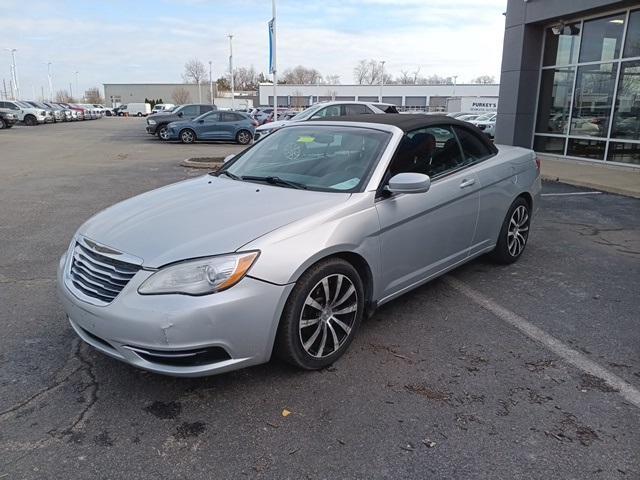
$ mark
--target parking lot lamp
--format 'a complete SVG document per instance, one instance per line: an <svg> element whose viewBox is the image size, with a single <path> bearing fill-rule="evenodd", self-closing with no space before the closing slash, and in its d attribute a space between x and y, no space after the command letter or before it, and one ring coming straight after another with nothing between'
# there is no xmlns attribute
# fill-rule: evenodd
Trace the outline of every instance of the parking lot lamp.
<svg viewBox="0 0 640 480"><path fill-rule="evenodd" d="M457 83L457 79L458 75L455 75L452 77L454 81L453 84L453 89L452 96L455 96L455 92Z"/></svg>
<svg viewBox="0 0 640 480"><path fill-rule="evenodd" d="M213 89L212 76L212 62L210 59L209 64L209 84L210 102L212 106L214 103Z"/></svg>
<svg viewBox="0 0 640 480"><path fill-rule="evenodd" d="M78 79L79 72L77 71L76 70L75 75L76 93L79 94ZM72 100L73 102L73 98L72 96Z"/></svg>
<svg viewBox="0 0 640 480"><path fill-rule="evenodd" d="M229 39L230 51L229 61L230 77L231 99L231 109L235 111L235 95L234 82L233 59L233 53L232 44L233 34L228 35Z"/></svg>
<svg viewBox="0 0 640 480"><path fill-rule="evenodd" d="M11 69L13 83L12 94L15 100L20 98L20 90L18 80L17 65L16 67L15 52L18 50L14 48L4 48L11 53L12 60Z"/></svg>
<svg viewBox="0 0 640 480"><path fill-rule="evenodd" d="M53 101L53 88L52 84L51 67L52 63L48 61L47 68L47 73L49 89L49 101Z"/></svg>
<svg viewBox="0 0 640 480"><path fill-rule="evenodd" d="M379 98L379 102L382 102L382 91L384 84L384 67L385 61L383 60L379 63L381 63L381 76L380 87Z"/></svg>

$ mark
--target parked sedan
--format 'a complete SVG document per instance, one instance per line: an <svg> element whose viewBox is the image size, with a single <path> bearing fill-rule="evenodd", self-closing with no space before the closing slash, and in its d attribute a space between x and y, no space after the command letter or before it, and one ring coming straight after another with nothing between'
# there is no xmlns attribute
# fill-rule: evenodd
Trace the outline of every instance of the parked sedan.
<svg viewBox="0 0 640 480"><path fill-rule="evenodd" d="M223 372L268 361L273 353L303 369L320 369L333 363L344 353L355 336L363 316L396 297L480 255L490 253L498 263L513 263L524 253L541 188L539 166L533 151L517 147L496 147L475 127L449 117L389 114L348 117L343 121L302 122L282 128L226 162L221 171L148 192L106 209L80 227L59 263L58 291L72 328L84 341L105 354L144 369L175 376L198 376Z"/></svg>
<svg viewBox="0 0 640 480"><path fill-rule="evenodd" d="M192 143L199 140L231 140L243 145L250 143L254 135L258 122L247 113L224 111L212 111L199 116L192 120L176 121L168 124L167 128L168 136L168 140L179 140L183 143Z"/></svg>

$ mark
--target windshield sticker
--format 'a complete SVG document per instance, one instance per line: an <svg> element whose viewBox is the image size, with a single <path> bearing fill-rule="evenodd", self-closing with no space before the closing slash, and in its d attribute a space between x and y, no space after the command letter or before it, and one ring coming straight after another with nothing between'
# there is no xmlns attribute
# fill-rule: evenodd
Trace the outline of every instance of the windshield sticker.
<svg viewBox="0 0 640 480"><path fill-rule="evenodd" d="M341 190L347 190L353 188L358 185L358 184L360 180L359 178L353 178L343 182L333 185L329 188L333 188Z"/></svg>
<svg viewBox="0 0 640 480"><path fill-rule="evenodd" d="M310 136L302 136L298 138L297 142L302 143L313 143L315 140L315 138Z"/></svg>

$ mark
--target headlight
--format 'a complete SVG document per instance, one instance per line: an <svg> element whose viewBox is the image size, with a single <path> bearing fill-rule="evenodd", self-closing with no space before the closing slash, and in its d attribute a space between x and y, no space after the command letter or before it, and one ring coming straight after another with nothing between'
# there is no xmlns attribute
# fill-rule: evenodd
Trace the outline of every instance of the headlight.
<svg viewBox="0 0 640 480"><path fill-rule="evenodd" d="M152 119L148 119L147 121L149 125L155 125L157 122L156 121Z"/></svg>
<svg viewBox="0 0 640 480"><path fill-rule="evenodd" d="M146 279L138 289L139 293L144 295L153 294L168 294L173 293L177 294L198 295L210 294L230 288L241 280L249 270L259 255L257 251L211 257L195 260L186 261L163 268Z"/></svg>

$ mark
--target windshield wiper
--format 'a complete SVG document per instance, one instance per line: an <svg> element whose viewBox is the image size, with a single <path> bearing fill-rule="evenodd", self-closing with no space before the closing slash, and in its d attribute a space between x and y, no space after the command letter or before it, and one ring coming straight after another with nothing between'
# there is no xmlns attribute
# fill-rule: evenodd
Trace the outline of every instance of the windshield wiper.
<svg viewBox="0 0 640 480"><path fill-rule="evenodd" d="M263 181L273 185L287 186L288 187L298 189L305 189L309 188L304 184L288 180L286 180L276 176L267 176L263 177L259 176L242 176L241 179L251 181Z"/></svg>
<svg viewBox="0 0 640 480"><path fill-rule="evenodd" d="M230 172L226 170L223 171L218 173L217 176L224 174L225 175L234 180L243 180L243 177L237 175Z"/></svg>

